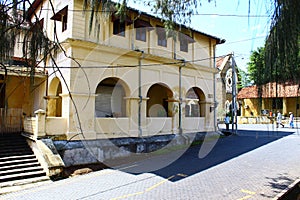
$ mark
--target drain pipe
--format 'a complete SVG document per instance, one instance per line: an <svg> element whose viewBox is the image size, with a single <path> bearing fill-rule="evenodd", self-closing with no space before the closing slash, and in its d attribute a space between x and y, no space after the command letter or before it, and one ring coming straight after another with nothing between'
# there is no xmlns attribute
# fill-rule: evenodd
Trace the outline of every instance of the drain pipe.
<svg viewBox="0 0 300 200"><path fill-rule="evenodd" d="M144 51L138 49L134 51L139 52L142 54L139 57L138 66L139 64L138 73L138 94L139 98L138 105L138 136L141 137L142 137L142 133L141 120L141 113L142 101L141 80L142 77L140 76L142 75L141 72L141 62L144 56Z"/></svg>
<svg viewBox="0 0 300 200"><path fill-rule="evenodd" d="M215 132L218 131L217 118L217 106L218 102L217 104L216 91L216 73L214 73L213 76L213 89L214 103L213 107L214 111L213 110L214 124L214 130ZM213 65L215 69L216 67L216 45L213 45Z"/></svg>
<svg viewBox="0 0 300 200"><path fill-rule="evenodd" d="M183 132L182 127L182 67L185 67L186 63L185 60L181 60L182 62L179 67L179 134L182 134L182 130Z"/></svg>
<svg viewBox="0 0 300 200"><path fill-rule="evenodd" d="M217 88L216 78L217 74L215 72L213 75L213 89L214 103L213 107L214 111L213 116L214 114L214 131L218 131L217 118L217 110L218 104L216 95L217 91L216 92ZM227 41L224 39L220 39L217 43L213 45L213 67L216 69L217 68L216 63L216 46L219 44L223 44Z"/></svg>

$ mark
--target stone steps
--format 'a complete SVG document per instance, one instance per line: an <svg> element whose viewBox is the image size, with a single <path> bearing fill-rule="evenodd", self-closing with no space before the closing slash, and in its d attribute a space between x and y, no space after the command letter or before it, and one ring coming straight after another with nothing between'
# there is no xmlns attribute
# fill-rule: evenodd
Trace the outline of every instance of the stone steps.
<svg viewBox="0 0 300 200"><path fill-rule="evenodd" d="M28 144L25 138L19 134L0 134L0 188L28 184L37 182L51 180L46 175Z"/></svg>

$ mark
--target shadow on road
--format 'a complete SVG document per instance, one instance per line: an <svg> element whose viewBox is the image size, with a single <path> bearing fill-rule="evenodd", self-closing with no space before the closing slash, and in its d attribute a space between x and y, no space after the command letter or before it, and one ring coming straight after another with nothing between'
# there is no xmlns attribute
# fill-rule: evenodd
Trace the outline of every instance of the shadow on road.
<svg viewBox="0 0 300 200"><path fill-rule="evenodd" d="M151 172L159 176L166 178L176 175L176 176L169 180L174 182L185 178L192 175L229 160L243 154L258 148L262 146L275 141L291 134L294 132L267 131L262 131L240 130L237 135L233 135L225 137L219 139L214 147L205 158L200 159L198 155L201 145L192 146L177 160L168 166L158 170Z"/></svg>

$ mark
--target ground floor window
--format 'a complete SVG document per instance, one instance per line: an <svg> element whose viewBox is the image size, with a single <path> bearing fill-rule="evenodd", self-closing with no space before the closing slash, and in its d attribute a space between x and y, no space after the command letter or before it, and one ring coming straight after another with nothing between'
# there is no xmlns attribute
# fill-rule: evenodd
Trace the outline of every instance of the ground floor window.
<svg viewBox="0 0 300 200"><path fill-rule="evenodd" d="M192 87L194 88L189 89L187 93L186 94L186 100L185 113L185 117L204 117L205 115L205 96L202 90L196 87Z"/></svg>
<svg viewBox="0 0 300 200"><path fill-rule="evenodd" d="M95 113L96 117L100 118L111 117L125 117L126 115L126 103L124 98L125 96L125 90L120 80L116 78L107 78L99 83L96 90L95 109Z"/></svg>
<svg viewBox="0 0 300 200"><path fill-rule="evenodd" d="M149 99L147 102L147 117L171 117L172 113L171 112L171 103L169 100L173 98L173 92L167 87L161 84L155 84L150 87L148 91L147 96Z"/></svg>
<svg viewBox="0 0 300 200"><path fill-rule="evenodd" d="M283 98L273 98L272 101L272 109L283 109Z"/></svg>

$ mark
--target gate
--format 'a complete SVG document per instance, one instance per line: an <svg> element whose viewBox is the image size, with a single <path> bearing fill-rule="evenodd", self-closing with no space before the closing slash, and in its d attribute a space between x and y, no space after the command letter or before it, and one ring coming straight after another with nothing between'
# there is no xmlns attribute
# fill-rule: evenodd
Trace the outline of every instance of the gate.
<svg viewBox="0 0 300 200"><path fill-rule="evenodd" d="M22 113L23 113L22 109L16 108L4 109L6 108L0 108L0 133L16 133L22 131L23 127L23 120Z"/></svg>

